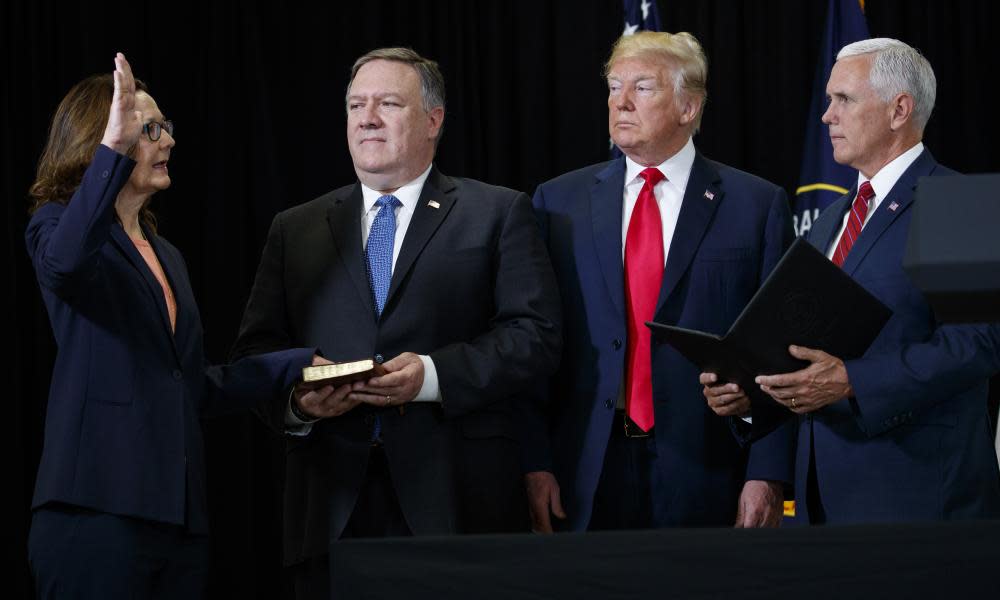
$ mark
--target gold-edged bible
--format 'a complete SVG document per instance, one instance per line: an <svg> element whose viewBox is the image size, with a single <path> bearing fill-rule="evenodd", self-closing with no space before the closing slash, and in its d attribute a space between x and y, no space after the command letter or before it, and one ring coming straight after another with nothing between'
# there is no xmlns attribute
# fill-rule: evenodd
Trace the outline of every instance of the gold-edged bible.
<svg viewBox="0 0 1000 600"><path fill-rule="evenodd" d="M383 366L372 359L361 360L303 367L303 378L302 385L311 388L317 388L328 385L336 387L349 383L385 374L386 370Z"/></svg>

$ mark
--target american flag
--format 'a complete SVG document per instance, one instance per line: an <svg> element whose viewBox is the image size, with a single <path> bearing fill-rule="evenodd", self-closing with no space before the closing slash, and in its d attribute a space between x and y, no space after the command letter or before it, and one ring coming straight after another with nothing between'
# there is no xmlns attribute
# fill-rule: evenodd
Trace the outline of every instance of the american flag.
<svg viewBox="0 0 1000 600"><path fill-rule="evenodd" d="M642 30L661 31L661 25L656 2L648 0L623 0L625 22L624 27L623 35L628 35Z"/></svg>

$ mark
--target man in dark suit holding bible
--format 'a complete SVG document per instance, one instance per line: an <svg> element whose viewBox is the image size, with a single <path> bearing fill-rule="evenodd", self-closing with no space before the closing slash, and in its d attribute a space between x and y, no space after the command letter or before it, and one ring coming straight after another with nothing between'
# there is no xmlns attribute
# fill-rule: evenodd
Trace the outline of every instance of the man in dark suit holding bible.
<svg viewBox="0 0 1000 600"><path fill-rule="evenodd" d="M431 164L444 119L444 82L436 64L405 48L387 48L370 52L355 62L347 95L347 137L358 181L279 214L273 222L234 352L236 356L311 343L333 362L373 357L388 373L362 382L295 394L286 402L260 408L270 425L288 435L285 499L285 562L291 566L298 598L328 597L328 544L338 538L507 531L528 527L512 415L513 401L535 381L554 371L560 348L559 306L551 268L525 194L467 179L445 176Z"/></svg>

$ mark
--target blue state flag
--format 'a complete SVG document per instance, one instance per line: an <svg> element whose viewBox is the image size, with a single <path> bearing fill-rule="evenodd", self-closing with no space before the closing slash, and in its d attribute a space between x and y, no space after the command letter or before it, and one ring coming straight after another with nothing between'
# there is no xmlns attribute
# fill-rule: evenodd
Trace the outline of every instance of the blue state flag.
<svg viewBox="0 0 1000 600"><path fill-rule="evenodd" d="M853 186L857 177L856 171L847 166L834 162L828 127L820 121L827 106L826 87L837 53L843 46L870 37L861 4L858 0L829 0L825 31L821 45L806 128L806 136L799 182L793 205L793 215L796 234L800 236L806 235L821 211Z"/></svg>
<svg viewBox="0 0 1000 600"><path fill-rule="evenodd" d="M799 183L793 203L793 217L796 234L801 237L807 234L822 210L848 191L856 182L857 174L854 169L834 162L828 127L820 121L827 107L826 86L837 54L844 45L870 37L860 0L829 0L825 30L821 43L806 126L806 134ZM804 501L804 490L799 490L795 500L786 501L784 508L785 523L791 525L806 525L801 515L796 516L796 501Z"/></svg>
<svg viewBox="0 0 1000 600"><path fill-rule="evenodd" d="M630 35L639 31L660 31L662 27L658 11L656 0L623 0L624 14L624 26L623 35ZM610 150L612 159L622 157L622 152L609 139Z"/></svg>

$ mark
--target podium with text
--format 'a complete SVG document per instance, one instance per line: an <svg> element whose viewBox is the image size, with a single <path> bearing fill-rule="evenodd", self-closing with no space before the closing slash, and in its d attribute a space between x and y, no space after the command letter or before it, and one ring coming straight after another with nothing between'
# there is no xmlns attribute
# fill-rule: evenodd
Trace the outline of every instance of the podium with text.
<svg viewBox="0 0 1000 600"><path fill-rule="evenodd" d="M692 529L571 534L431 537L335 541L331 546L332 597L336 598L478 599L735 598L852 598L1000 597L1000 521L968 521L942 523L809 527L770 530Z"/></svg>

